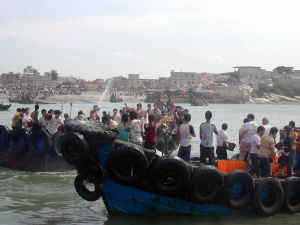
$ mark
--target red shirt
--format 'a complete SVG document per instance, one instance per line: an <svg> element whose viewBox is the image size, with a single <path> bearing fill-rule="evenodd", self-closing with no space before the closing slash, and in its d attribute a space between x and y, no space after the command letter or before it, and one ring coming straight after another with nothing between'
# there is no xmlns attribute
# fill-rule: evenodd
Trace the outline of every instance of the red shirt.
<svg viewBox="0 0 300 225"><path fill-rule="evenodd" d="M151 142L155 143L156 141L156 135L157 131L155 129L156 126L155 125L151 125L148 127L147 127L148 125L146 124L144 124L145 132L145 142Z"/></svg>

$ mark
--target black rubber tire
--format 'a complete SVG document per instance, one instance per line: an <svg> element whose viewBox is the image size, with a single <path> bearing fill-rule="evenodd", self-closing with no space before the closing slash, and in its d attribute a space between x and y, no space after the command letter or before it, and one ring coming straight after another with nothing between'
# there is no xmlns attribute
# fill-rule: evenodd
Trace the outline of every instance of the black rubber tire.
<svg viewBox="0 0 300 225"><path fill-rule="evenodd" d="M143 151L133 144L132 147L128 146L121 146L123 147L118 146L118 148L112 150L108 157L107 164L107 171L110 178L121 184L126 185L138 185L145 177L147 173L149 165L146 157Z"/></svg>
<svg viewBox="0 0 300 225"><path fill-rule="evenodd" d="M64 132L76 132L82 134L90 144L90 141L95 141L99 142L100 139L104 144L109 141L112 141L117 136L118 132L118 130L107 127L100 124L94 124L89 122L85 122L76 120L71 120L64 124Z"/></svg>
<svg viewBox="0 0 300 225"><path fill-rule="evenodd" d="M193 175L189 188L188 194L188 198L192 201L198 203L209 203L213 202L220 193L222 190L224 182L224 179L221 172L214 167L212 166L202 166L193 170Z"/></svg>
<svg viewBox="0 0 300 225"><path fill-rule="evenodd" d="M0 125L0 151L3 150L4 150L8 149L9 143L9 135L10 131L9 127L8 127L4 125Z"/></svg>
<svg viewBox="0 0 300 225"><path fill-rule="evenodd" d="M61 144L61 139L62 141L61 137L65 134L61 132L57 132L53 134L51 138L52 139L51 144L51 148L52 150L55 154L56 155L60 157L62 157Z"/></svg>
<svg viewBox="0 0 300 225"><path fill-rule="evenodd" d="M32 151L36 154L41 155L45 155L49 152L51 143L51 138L49 134L44 131L40 129L35 129L29 136L29 140L31 144ZM39 146L39 142L42 141L44 144L41 146Z"/></svg>
<svg viewBox="0 0 300 225"><path fill-rule="evenodd" d="M286 212L291 213L295 213L300 212L300 178L298 177L290 177L286 179L282 182L282 183L284 194L284 198L283 207Z"/></svg>
<svg viewBox="0 0 300 225"><path fill-rule="evenodd" d="M24 154L27 152L28 148L29 139L28 138L28 131L22 128L18 128L20 129L15 129L11 131L9 137L9 141L10 151L17 154Z"/></svg>
<svg viewBox="0 0 300 225"><path fill-rule="evenodd" d="M281 209L283 202L284 195L283 193L283 189L280 182L277 179L269 177L270 178L265 178L257 179L256 182L255 186L254 203L254 209L260 214L266 216L272 215L276 213Z"/></svg>
<svg viewBox="0 0 300 225"><path fill-rule="evenodd" d="M71 133L66 133L61 136L59 140L61 144L61 148L62 154L65 160L71 165L77 168L80 168L85 165L88 160L89 155L88 154L89 146L84 136L78 133L73 132Z"/></svg>
<svg viewBox="0 0 300 225"><path fill-rule="evenodd" d="M243 207L249 204L253 200L254 190L254 182L252 178L249 173L246 172L241 170L235 170L228 175L225 182L224 193L224 195L228 204L231 208L238 209Z"/></svg>
<svg viewBox="0 0 300 225"><path fill-rule="evenodd" d="M159 193L168 195L181 194L181 196L184 196L191 178L190 174L190 170L185 161L177 157L162 157L155 160L151 166L149 174L149 182L152 188Z"/></svg>
<svg viewBox="0 0 300 225"><path fill-rule="evenodd" d="M98 200L101 196L101 182L102 180L98 177L100 176L95 176L95 175L91 173L92 174L79 173L76 177L74 183L75 189L79 196L88 201L94 201ZM94 185L94 190L92 191L89 190L86 186L86 182L90 183Z"/></svg>

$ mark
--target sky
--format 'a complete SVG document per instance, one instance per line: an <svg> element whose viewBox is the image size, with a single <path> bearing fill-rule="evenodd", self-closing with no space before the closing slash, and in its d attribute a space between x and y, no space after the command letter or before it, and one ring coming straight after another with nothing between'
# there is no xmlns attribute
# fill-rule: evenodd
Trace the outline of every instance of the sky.
<svg viewBox="0 0 300 225"><path fill-rule="evenodd" d="M53 0L0 0L0 73L12 72L22 72L25 66L31 65L42 73L55 69L63 76L72 75L90 80L134 73L140 73L142 78L157 78L163 76L170 76L170 70L192 72L207 72L216 73L233 71L233 66L259 66L270 71L279 65L292 66L296 69L300 69L300 25L299 21L300 9L300 1L296 0L185 0Z"/></svg>

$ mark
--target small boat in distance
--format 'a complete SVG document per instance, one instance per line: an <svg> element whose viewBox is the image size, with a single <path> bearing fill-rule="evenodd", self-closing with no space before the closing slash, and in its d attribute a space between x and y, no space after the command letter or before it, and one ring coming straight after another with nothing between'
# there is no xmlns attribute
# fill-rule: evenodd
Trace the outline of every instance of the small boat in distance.
<svg viewBox="0 0 300 225"><path fill-rule="evenodd" d="M191 102L191 106L208 106L208 103L204 101L198 100L192 100Z"/></svg>
<svg viewBox="0 0 300 225"><path fill-rule="evenodd" d="M9 105L2 102L0 105L0 111L4 111L8 110L11 106L11 104L9 104Z"/></svg>

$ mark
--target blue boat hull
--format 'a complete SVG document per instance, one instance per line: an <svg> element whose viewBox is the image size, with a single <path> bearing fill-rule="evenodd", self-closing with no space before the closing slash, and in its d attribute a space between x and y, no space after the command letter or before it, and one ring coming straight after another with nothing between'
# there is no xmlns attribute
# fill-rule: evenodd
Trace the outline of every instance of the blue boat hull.
<svg viewBox="0 0 300 225"><path fill-rule="evenodd" d="M202 204L202 205L179 199L160 195L152 193L136 188L128 186L124 186L119 184L108 178L104 178L102 185L102 196L107 209L110 214L133 214L137 215L156 214L176 214L189 215L187 214L196 215L210 215L235 214L248 214L252 212L252 207L245 207L238 210L235 210L222 205L208 204Z"/></svg>

